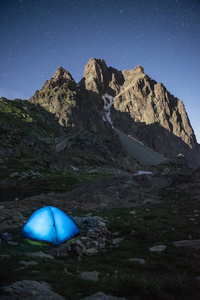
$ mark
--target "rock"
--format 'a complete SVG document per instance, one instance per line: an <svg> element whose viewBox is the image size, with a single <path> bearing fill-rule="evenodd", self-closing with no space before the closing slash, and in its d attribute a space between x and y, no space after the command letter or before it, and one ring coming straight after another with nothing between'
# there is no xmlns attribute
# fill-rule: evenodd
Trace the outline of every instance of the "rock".
<svg viewBox="0 0 200 300"><path fill-rule="evenodd" d="M12 178L19 177L20 173L19 175L19 172L15 172L11 173L9 177Z"/></svg>
<svg viewBox="0 0 200 300"><path fill-rule="evenodd" d="M90 242L90 245L95 248L98 248L99 244L99 242L95 240L94 240Z"/></svg>
<svg viewBox="0 0 200 300"><path fill-rule="evenodd" d="M54 257L48 254L43 253L45 252L39 251L38 252L32 253L25 253L28 257L43 258L48 258L53 259Z"/></svg>
<svg viewBox="0 0 200 300"><path fill-rule="evenodd" d="M14 215L12 218L14 222L20 222L24 220L24 218L21 214L19 215Z"/></svg>
<svg viewBox="0 0 200 300"><path fill-rule="evenodd" d="M59 249L60 253L69 252L71 251L71 246L68 244L61 244L59 247ZM57 251L57 246L56 249Z"/></svg>
<svg viewBox="0 0 200 300"><path fill-rule="evenodd" d="M80 238L83 243L86 243L90 240L89 237L83 236Z"/></svg>
<svg viewBox="0 0 200 300"><path fill-rule="evenodd" d="M96 271L90 272L85 271L80 273L80 277L86 280L97 282L99 281L99 278L98 278L100 274L100 273Z"/></svg>
<svg viewBox="0 0 200 300"><path fill-rule="evenodd" d="M146 263L144 259L136 258L130 258L129 261L133 262L137 262L141 264L145 264Z"/></svg>
<svg viewBox="0 0 200 300"><path fill-rule="evenodd" d="M44 300L48 299L49 300L64 300L64 298L56 293L52 291L50 285L44 282L40 283L36 281L27 280L23 280L14 283L8 286L3 286L3 290L15 299L19 300L20 299L26 299L37 300L39 299Z"/></svg>
<svg viewBox="0 0 200 300"><path fill-rule="evenodd" d="M78 256L81 257L83 254L83 247L81 247L77 245L75 246L75 250Z"/></svg>
<svg viewBox="0 0 200 300"><path fill-rule="evenodd" d="M119 244L124 238L115 238L114 240L113 238L112 244L115 245Z"/></svg>
<svg viewBox="0 0 200 300"><path fill-rule="evenodd" d="M71 252L71 248L70 245L66 244L62 244L59 248L57 247L56 247L49 251L48 255L49 255L55 258L56 257L57 259L57 257L61 258L65 258L69 256Z"/></svg>
<svg viewBox="0 0 200 300"><path fill-rule="evenodd" d="M85 246L82 242L81 240L77 240L73 243L76 245L80 246L81 248L85 248Z"/></svg>
<svg viewBox="0 0 200 300"><path fill-rule="evenodd" d="M161 252L165 250L166 248L166 246L164 245L157 245L159 246L155 246L148 249L152 252Z"/></svg>
<svg viewBox="0 0 200 300"><path fill-rule="evenodd" d="M88 248L90 249L86 249L85 254L88 256L92 256L97 254L98 253L97 249L93 248Z"/></svg>
<svg viewBox="0 0 200 300"><path fill-rule="evenodd" d="M80 300L127 300L124 298L120 298L112 296L109 296L101 292L97 292L97 293L91 296L87 297L83 299Z"/></svg>
<svg viewBox="0 0 200 300"><path fill-rule="evenodd" d="M176 247L188 247L196 250L200 250L200 239L196 239L198 240L184 240L172 242L171 244Z"/></svg>
<svg viewBox="0 0 200 300"><path fill-rule="evenodd" d="M60 141L56 146L55 148L56 152L60 152L64 150L67 144L67 139L63 139L65 140Z"/></svg>
<svg viewBox="0 0 200 300"><path fill-rule="evenodd" d="M137 211L133 210L128 213L134 215L137 213L135 212Z"/></svg>
<svg viewBox="0 0 200 300"><path fill-rule="evenodd" d="M8 259L12 258L11 257L10 255L2 254L0 254L0 257Z"/></svg>
<svg viewBox="0 0 200 300"><path fill-rule="evenodd" d="M11 234L7 232L3 233L0 235L2 239L6 241L10 241L12 238L12 234Z"/></svg>
<svg viewBox="0 0 200 300"><path fill-rule="evenodd" d="M25 267L37 265L38 263L34 261L27 261L29 262L24 261L20 261L19 264L23 265Z"/></svg>
<svg viewBox="0 0 200 300"><path fill-rule="evenodd" d="M18 246L19 244L19 243L11 241L7 241L7 244L14 246Z"/></svg>

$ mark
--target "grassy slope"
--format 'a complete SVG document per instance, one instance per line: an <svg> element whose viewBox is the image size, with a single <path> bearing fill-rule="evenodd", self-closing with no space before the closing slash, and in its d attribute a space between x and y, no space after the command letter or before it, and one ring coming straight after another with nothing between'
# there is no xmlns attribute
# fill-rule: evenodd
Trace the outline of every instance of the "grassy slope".
<svg viewBox="0 0 200 300"><path fill-rule="evenodd" d="M1 129L3 126L3 133L8 134L12 129L14 132L19 131L26 133L33 133L39 136L44 137L48 137L51 135L57 136L58 132L54 128L54 127L49 125L46 120L41 117L43 113L47 113L42 109L36 106L31 104L27 101L17 100L13 101L4 99L6 100L0 101L0 123ZM7 129L4 128L7 126Z"/></svg>

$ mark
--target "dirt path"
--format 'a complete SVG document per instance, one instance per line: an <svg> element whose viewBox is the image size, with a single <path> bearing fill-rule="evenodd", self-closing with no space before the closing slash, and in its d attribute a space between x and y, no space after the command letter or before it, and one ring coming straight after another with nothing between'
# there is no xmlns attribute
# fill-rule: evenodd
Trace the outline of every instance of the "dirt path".
<svg viewBox="0 0 200 300"><path fill-rule="evenodd" d="M128 136L118 130L115 129L115 130L119 137L121 143L124 148L137 160L141 163L143 164L150 165L157 165L161 163L162 162L167 160L166 158L150 149Z"/></svg>

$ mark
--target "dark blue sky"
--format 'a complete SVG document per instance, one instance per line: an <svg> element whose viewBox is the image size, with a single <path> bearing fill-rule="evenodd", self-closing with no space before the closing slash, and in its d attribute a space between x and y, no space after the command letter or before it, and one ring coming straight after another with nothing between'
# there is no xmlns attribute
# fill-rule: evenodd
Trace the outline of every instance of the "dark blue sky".
<svg viewBox="0 0 200 300"><path fill-rule="evenodd" d="M0 96L4 96L10 99L18 98L27 99L33 95L36 89L40 89L45 81L51 78L53 74L60 65L68 70L77 82L82 78L85 65L91 57L103 58L107 64L119 70L132 69L139 64L143 66L145 71L149 76L157 81L162 82L171 93L183 101L198 140L200 143L200 30L200 0L194 0L89 0L77 0L71 1L63 0L0 0Z"/></svg>

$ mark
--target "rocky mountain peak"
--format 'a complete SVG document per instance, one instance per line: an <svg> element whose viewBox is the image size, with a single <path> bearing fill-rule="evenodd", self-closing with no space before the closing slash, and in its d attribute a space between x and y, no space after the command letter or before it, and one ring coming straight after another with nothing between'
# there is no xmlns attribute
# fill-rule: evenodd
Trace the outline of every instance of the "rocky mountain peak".
<svg viewBox="0 0 200 300"><path fill-rule="evenodd" d="M121 86L124 82L122 72L115 69L111 67L108 67L103 59L99 59L91 58L87 64L85 68L84 75L84 81L85 85L84 88L89 91L91 91L100 95L100 97L107 92L111 95L114 96L118 93L120 89L120 84Z"/></svg>
<svg viewBox="0 0 200 300"><path fill-rule="evenodd" d="M60 66L53 75L51 79L48 81L46 81L41 90L52 89L56 87L60 87L64 84L71 84L69 85L75 88L76 84L72 76L67 70Z"/></svg>
<svg viewBox="0 0 200 300"><path fill-rule="evenodd" d="M52 78L55 82L62 78L65 78L67 82L68 81L74 81L74 79L73 79L71 74L65 69L62 67L60 65L54 74Z"/></svg>
<svg viewBox="0 0 200 300"><path fill-rule="evenodd" d="M144 73L144 68L140 65L136 66L133 70L135 73L139 74L140 73Z"/></svg>
<svg viewBox="0 0 200 300"><path fill-rule="evenodd" d="M166 88L162 83L158 83L145 74L144 69L140 64L133 69L121 71L107 66L103 59L91 58L87 64L84 71L84 76L78 86L69 72L60 66L50 80L46 82L40 91L37 91L30 101L39 104L44 108L53 113L57 116L61 125L78 130L81 128L109 135L115 134L114 129L119 130L139 140L150 148L166 157L173 157L180 153L186 155L197 146L196 138L187 115L183 102L169 93ZM105 119L105 115L109 115L109 121Z"/></svg>
<svg viewBox="0 0 200 300"><path fill-rule="evenodd" d="M100 59L91 58L87 64L84 71L85 87L88 90L99 93L99 91L103 91L104 89L104 73L108 73L108 69L104 60Z"/></svg>

